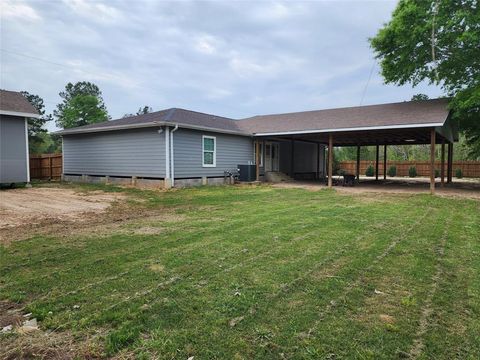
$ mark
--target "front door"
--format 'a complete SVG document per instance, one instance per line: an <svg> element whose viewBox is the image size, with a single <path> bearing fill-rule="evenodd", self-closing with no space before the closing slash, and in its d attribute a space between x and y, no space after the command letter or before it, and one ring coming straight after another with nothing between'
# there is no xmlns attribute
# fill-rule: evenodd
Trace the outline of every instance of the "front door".
<svg viewBox="0 0 480 360"><path fill-rule="evenodd" d="M265 171L279 171L279 145L278 143L266 142L265 145Z"/></svg>

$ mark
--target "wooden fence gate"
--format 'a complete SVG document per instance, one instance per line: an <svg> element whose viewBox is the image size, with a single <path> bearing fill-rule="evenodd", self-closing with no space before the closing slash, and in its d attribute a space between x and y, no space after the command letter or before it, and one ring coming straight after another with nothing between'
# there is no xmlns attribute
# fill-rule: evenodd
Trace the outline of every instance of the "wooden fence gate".
<svg viewBox="0 0 480 360"><path fill-rule="evenodd" d="M62 165L63 165L62 154L43 154L39 155L34 155L30 156L30 179L51 180L60 180L63 172Z"/></svg>

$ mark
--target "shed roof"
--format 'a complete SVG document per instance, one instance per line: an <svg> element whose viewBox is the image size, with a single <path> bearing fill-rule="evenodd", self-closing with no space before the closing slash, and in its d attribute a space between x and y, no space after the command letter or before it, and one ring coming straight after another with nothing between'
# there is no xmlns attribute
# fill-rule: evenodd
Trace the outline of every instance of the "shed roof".
<svg viewBox="0 0 480 360"><path fill-rule="evenodd" d="M10 91L6 90L0 90L0 114L17 116L24 117L39 117L39 113L31 103L19 92Z"/></svg>
<svg viewBox="0 0 480 360"><path fill-rule="evenodd" d="M443 126L448 117L447 99L435 99L429 100L413 101L374 105L300 112L269 115L261 115L239 120L202 113L183 109L173 108L141 115L68 129L57 132L63 135L143 127L169 125L177 125L181 127L206 130L216 132L232 133L253 136L278 135L323 132L353 131L360 130L418 128Z"/></svg>

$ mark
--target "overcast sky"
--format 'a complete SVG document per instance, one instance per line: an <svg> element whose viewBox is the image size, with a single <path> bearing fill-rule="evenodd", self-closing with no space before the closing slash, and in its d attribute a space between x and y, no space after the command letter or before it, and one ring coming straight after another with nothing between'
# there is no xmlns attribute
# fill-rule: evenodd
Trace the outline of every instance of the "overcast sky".
<svg viewBox="0 0 480 360"><path fill-rule="evenodd" d="M87 80L96 83L102 91L109 113L114 119L136 111L140 106L149 105L155 110L178 107L235 118L249 117L258 114L276 113L359 105L379 103L409 100L413 94L424 93L434 98L442 93L438 88L422 85L416 88L384 85L367 40L389 19L396 1L325 1L303 2L251 1L232 2L228 1L106 1L102 2L81 0L63 1L41 1L1 0L1 88L20 91L25 90L43 97L50 112L60 100L58 94L68 82Z"/></svg>

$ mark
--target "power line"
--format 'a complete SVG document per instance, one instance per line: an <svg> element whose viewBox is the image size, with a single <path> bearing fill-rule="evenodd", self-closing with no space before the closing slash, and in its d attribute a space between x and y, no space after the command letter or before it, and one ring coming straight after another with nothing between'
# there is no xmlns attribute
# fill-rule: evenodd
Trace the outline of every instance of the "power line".
<svg viewBox="0 0 480 360"><path fill-rule="evenodd" d="M363 91L360 103L359 105L362 105L366 94L367 90L368 87L372 76L376 61L374 59L371 67L368 79Z"/></svg>
<svg viewBox="0 0 480 360"><path fill-rule="evenodd" d="M74 66L72 66L63 64L55 62L49 60L26 54L20 53L13 51L1 48L0 51L11 54L28 58L48 63L55 65L70 68Z"/></svg>
<svg viewBox="0 0 480 360"><path fill-rule="evenodd" d="M73 65L59 63L46 59L34 56L27 54L17 52L6 49L0 48L0 51L5 53L14 55L27 58L38 61L51 64L65 68L74 69L78 71L80 71L86 74L89 74L93 76L98 77L98 74L85 70L79 68Z"/></svg>

